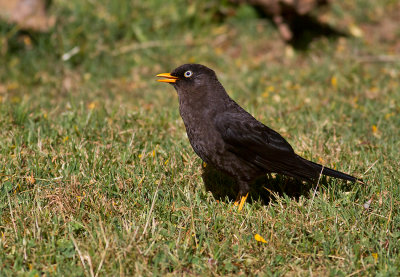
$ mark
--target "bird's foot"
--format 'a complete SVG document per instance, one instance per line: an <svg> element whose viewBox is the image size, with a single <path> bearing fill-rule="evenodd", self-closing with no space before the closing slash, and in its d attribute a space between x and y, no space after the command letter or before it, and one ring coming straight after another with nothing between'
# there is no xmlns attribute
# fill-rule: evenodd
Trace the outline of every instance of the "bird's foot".
<svg viewBox="0 0 400 277"><path fill-rule="evenodd" d="M244 196L239 196L239 194L235 202L234 203L235 206L239 206L238 209L238 211L241 211L242 210L245 203L247 199L249 193L248 193Z"/></svg>

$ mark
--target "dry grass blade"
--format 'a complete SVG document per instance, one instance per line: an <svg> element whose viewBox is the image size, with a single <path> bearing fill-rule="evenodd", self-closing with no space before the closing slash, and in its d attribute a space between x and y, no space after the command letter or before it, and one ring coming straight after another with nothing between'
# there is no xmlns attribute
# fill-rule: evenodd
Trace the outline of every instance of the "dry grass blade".
<svg viewBox="0 0 400 277"><path fill-rule="evenodd" d="M159 188L161 179L160 179L158 183L157 187L154 193L151 206L147 216L146 224L145 224L141 237L140 236L139 241L143 238L147 231L151 217L154 207L155 203L157 199L158 193Z"/></svg>

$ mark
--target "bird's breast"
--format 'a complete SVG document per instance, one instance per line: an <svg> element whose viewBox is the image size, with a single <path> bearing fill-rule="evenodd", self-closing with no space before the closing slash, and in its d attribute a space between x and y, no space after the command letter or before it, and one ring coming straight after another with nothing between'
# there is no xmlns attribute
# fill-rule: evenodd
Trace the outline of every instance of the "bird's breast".
<svg viewBox="0 0 400 277"><path fill-rule="evenodd" d="M192 111L194 110L188 111L181 107L180 108L180 113L183 120L188 138L193 149L200 158L205 162L212 163L213 157L220 155L224 152L224 144L221 136L212 123L213 121L212 114L204 111L200 112Z"/></svg>

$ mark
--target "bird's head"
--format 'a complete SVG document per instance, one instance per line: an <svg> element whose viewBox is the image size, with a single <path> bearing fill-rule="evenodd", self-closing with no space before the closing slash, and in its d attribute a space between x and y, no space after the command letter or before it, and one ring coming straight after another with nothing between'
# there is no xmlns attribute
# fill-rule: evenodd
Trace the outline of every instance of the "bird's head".
<svg viewBox="0 0 400 277"><path fill-rule="evenodd" d="M185 64L180 66L175 69L170 73L162 73L157 75L157 77L164 77L156 81L173 84L179 93L180 90L187 91L198 91L199 88L210 85L210 83L215 83L217 79L215 72L211 69L203 65L199 64Z"/></svg>

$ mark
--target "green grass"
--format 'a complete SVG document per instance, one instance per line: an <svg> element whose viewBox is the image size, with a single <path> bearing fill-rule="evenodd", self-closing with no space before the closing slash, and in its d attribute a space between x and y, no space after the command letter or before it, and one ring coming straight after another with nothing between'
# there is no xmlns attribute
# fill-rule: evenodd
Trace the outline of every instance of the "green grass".
<svg viewBox="0 0 400 277"><path fill-rule="evenodd" d="M218 6L217 1L206 4L152 1L140 4L136 1L72 1L56 0L50 11L58 17L56 27L48 34L31 33L29 40L13 26L0 23L0 240L0 275L128 276L135 275L275 275L360 276L371 275L392 276L400 274L399 158L400 116L400 64L398 59L393 62L363 62L363 58L399 54L400 29L391 30L395 39L385 38L385 29L391 21L396 22L397 1L367 1L358 9L352 9L360 0L346 6L335 3L327 19L346 31L349 22L364 30L364 38L317 39L306 52L293 52L281 42L275 28L248 7L242 7L236 15L230 15L231 5ZM297 152L305 157L363 178L368 185L346 185L332 178L319 184L314 197L313 188L298 198L272 193L270 203L265 205L260 201L246 204L242 212L237 212L230 202L217 200L205 190L201 175L201 162L189 145L179 113L176 93L171 86L155 82L155 75L188 62L197 62L213 67L230 95L257 118L286 137ZM80 51L65 62L60 56L79 46ZM255 234L261 235L267 243L255 241ZM370 209L362 206L370 200Z"/></svg>

